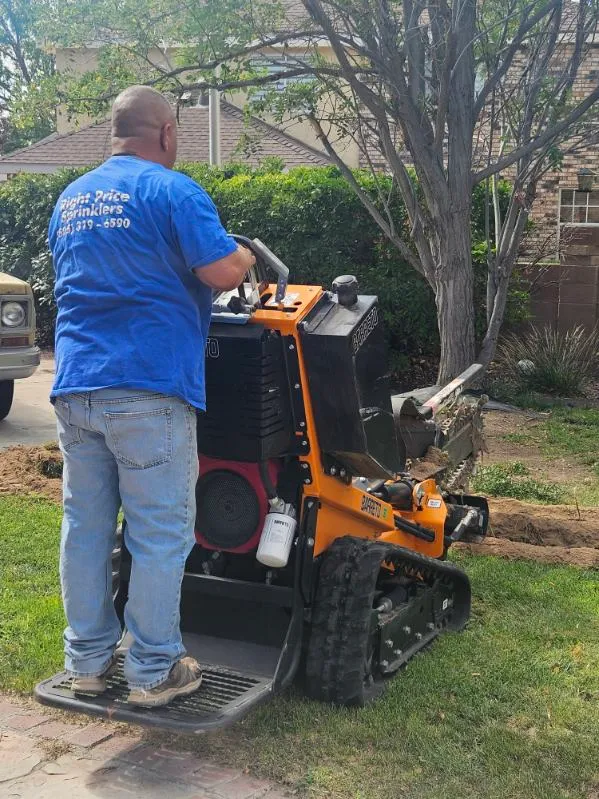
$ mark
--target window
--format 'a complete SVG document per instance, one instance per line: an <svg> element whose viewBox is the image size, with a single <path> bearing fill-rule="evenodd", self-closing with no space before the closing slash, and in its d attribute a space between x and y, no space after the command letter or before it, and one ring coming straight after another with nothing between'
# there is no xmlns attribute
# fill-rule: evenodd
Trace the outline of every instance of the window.
<svg viewBox="0 0 599 799"><path fill-rule="evenodd" d="M302 75L291 77L284 77L283 74L301 65L301 58L290 58L286 56L274 56L272 57L257 57L252 59L252 66L256 69L269 75L274 75L281 74L282 76L279 80L271 82L255 89L253 93L253 99L263 99L269 90L283 91L289 86L295 83L308 81L311 79L309 75Z"/></svg>
<svg viewBox="0 0 599 799"><path fill-rule="evenodd" d="M599 225L599 191L584 192L572 189L562 189L560 192L560 226L567 225Z"/></svg>

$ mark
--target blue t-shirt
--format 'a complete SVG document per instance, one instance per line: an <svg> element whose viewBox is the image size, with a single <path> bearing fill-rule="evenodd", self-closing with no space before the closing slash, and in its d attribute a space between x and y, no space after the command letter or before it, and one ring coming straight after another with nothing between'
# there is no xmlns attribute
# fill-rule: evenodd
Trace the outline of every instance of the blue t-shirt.
<svg viewBox="0 0 599 799"><path fill-rule="evenodd" d="M56 327L56 376L51 396L107 388L145 389L179 397L199 408L205 409L204 350L211 315L212 293L191 271L233 253L237 245L222 227L215 206L204 190L190 178L135 156L113 156L99 167L74 181L60 196L50 222L49 238L56 274L55 293L58 311Z"/></svg>

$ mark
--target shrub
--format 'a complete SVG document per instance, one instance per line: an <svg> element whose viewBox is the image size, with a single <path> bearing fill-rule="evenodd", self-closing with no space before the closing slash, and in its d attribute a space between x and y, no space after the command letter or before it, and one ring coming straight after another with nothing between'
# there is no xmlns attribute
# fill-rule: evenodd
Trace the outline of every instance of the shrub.
<svg viewBox="0 0 599 799"><path fill-rule="evenodd" d="M433 355L438 347L435 306L431 290L422 278L400 258L386 241L338 171L332 168L296 168L287 173L275 171L280 166L273 163L255 171L242 164L233 164L217 169L204 164L185 164L180 168L203 185L215 201L225 225L233 232L261 238L289 265L293 278L299 282L314 282L328 287L339 273L357 274L363 292L379 295L391 346L400 353ZM67 184L86 170L71 170L49 175L21 175L0 188L0 269L31 281L38 307L39 340L42 345L52 345L55 313L53 294L53 268L46 244L47 224L56 200ZM396 218L401 225L403 210L396 197ZM363 182L368 188L368 176L361 176Z"/></svg>
<svg viewBox="0 0 599 799"><path fill-rule="evenodd" d="M434 298L430 287L398 254L381 233L338 170L333 167L299 167L283 174L280 163L271 161L254 170L246 164L230 164L217 168L202 164L183 164L179 168L206 188L215 201L225 225L233 232L261 238L289 265L293 279L299 282L312 282L329 287L337 275L350 272L358 277L362 293L378 294L392 351L400 355L434 356L438 351L438 336ZM80 169L42 175L21 175L0 187L0 269L31 281L38 307L39 340L42 345L52 345L55 314L52 264L46 243L47 224L57 198L66 185L86 170ZM376 180L383 185L397 225L408 235L405 209L389 177L379 175ZM477 189L473 196L473 236L479 236L484 227L484 193ZM372 174L356 172L359 182L376 200L378 195ZM478 280L476 308L484 308L484 277ZM478 259L484 268L478 241Z"/></svg>
<svg viewBox="0 0 599 799"><path fill-rule="evenodd" d="M362 293L375 294L379 297L391 348L405 354L436 354L438 347L435 304L431 288L397 253L386 241L339 171L331 167L298 167L286 173L251 172L246 168L230 168L223 174L202 165L185 165L184 171L207 188L219 209L223 222L229 230L263 240L290 267L292 280L301 283L314 283L329 287L336 276L349 273L357 275ZM405 222L405 211L395 196L394 216L400 226ZM362 185L375 195L370 175L359 174Z"/></svg>
<svg viewBox="0 0 599 799"><path fill-rule="evenodd" d="M599 348L599 330L588 333L580 326L565 333L556 332L547 327L541 329L534 327L524 334L508 336L498 350L498 366L503 377L519 391L533 391L561 396L574 396L582 394L597 372L597 355Z"/></svg>
<svg viewBox="0 0 599 799"><path fill-rule="evenodd" d="M54 276L51 257L47 245L47 228L54 205L64 188L87 169L70 169L51 174L22 174L12 179L0 187L0 271L6 271L31 283L36 298L38 329L38 342L43 346L52 346L54 337L54 323L56 311L53 294Z"/></svg>

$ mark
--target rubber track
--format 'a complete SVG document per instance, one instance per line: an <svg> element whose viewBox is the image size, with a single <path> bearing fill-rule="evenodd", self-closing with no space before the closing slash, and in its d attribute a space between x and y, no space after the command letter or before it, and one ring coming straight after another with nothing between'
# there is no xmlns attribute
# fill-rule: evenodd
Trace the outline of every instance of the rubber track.
<svg viewBox="0 0 599 799"><path fill-rule="evenodd" d="M323 557L312 616L311 633L306 662L306 692L310 697L335 704L361 706L370 699L368 686L364 685L368 648L371 635L372 611L378 576L382 562L393 563L396 572L420 579L430 585L439 579L454 589L454 606L446 627L452 629L462 629L470 614L470 588L467 576L457 567L390 544L347 536L337 539Z"/></svg>

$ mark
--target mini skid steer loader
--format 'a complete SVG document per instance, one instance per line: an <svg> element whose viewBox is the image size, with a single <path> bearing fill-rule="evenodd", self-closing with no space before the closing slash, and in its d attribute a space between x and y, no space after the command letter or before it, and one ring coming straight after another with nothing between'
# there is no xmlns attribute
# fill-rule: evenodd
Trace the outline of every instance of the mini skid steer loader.
<svg viewBox="0 0 599 799"><path fill-rule="evenodd" d="M338 277L331 292L315 286L287 285L288 268L258 240L237 238L256 253L257 265L239 290L216 295L206 354L207 413L198 416L199 479L197 485L196 544L188 559L182 588L181 626L187 651L202 663L205 678L198 692L159 709L134 708L126 703L128 689L120 668L101 697L74 694L64 672L37 685L36 696L42 703L122 721L197 733L230 724L298 679L309 697L342 705L362 706L380 693L388 678L445 630L461 630L470 614L470 587L466 574L444 559L449 546L456 540L486 535L489 511L484 500L440 488L435 478L415 479L406 470L406 458L422 455L431 443L443 447L447 431L432 418L438 403L457 393L476 369L423 402L390 395L384 335L376 297L359 295L355 277ZM125 520L115 553L115 605L122 620L131 568ZM456 436L458 466L476 455L462 430ZM268 283L267 271L275 271L277 283Z"/></svg>

